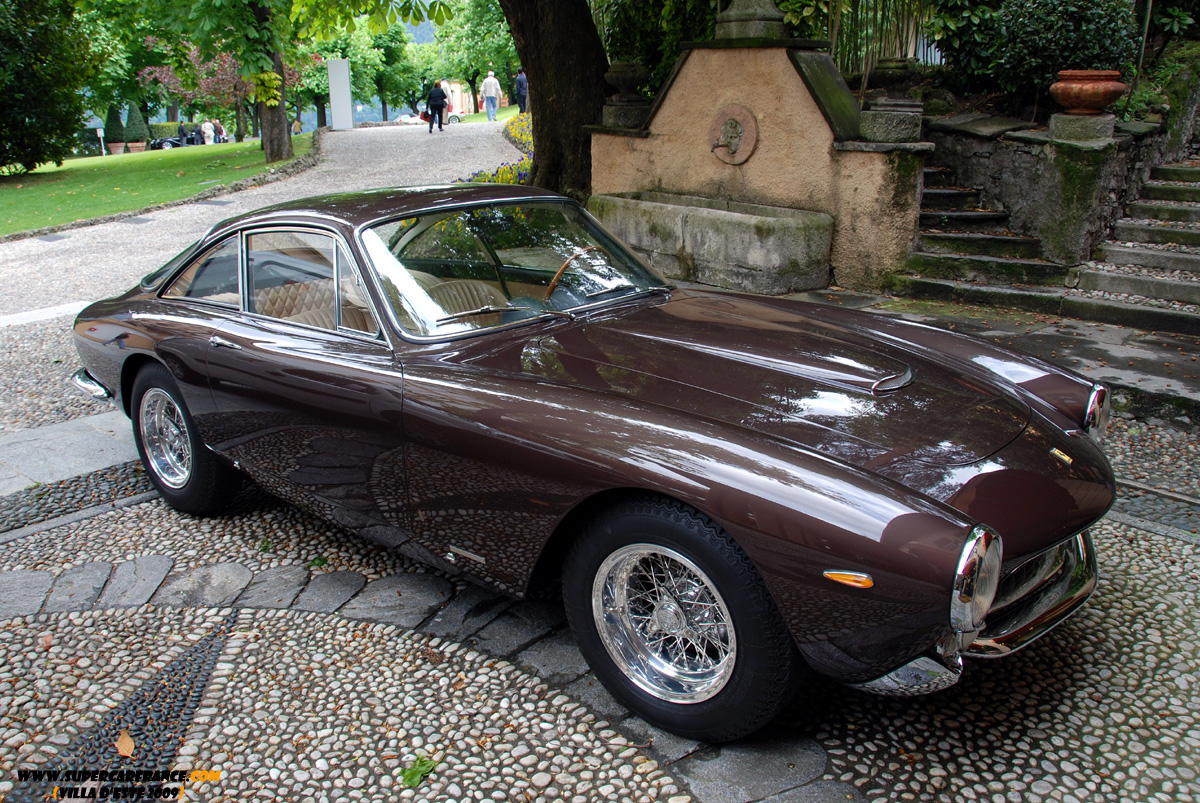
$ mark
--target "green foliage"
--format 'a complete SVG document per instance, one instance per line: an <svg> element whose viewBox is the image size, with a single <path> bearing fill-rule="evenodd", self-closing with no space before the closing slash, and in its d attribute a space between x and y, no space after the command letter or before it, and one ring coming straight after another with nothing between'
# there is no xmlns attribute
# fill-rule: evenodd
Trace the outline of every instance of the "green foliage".
<svg viewBox="0 0 1200 803"><path fill-rule="evenodd" d="M177 136L180 123L176 122L165 122L161 123L148 123L149 139L163 139ZM182 124L186 130L190 132L199 129L199 124L184 122Z"/></svg>
<svg viewBox="0 0 1200 803"><path fill-rule="evenodd" d="M409 39L403 25L392 25L384 32L375 36L373 40L373 46L380 54L381 66L374 76L374 81L376 92L382 101L393 108L403 103L407 92L419 88L420 78L417 74L416 67L408 51Z"/></svg>
<svg viewBox="0 0 1200 803"><path fill-rule="evenodd" d="M1113 69L1128 72L1141 36L1134 19L1132 0L1003 0L997 16L998 30L996 49L997 69L1002 85L1013 92L1043 94L1056 79L1058 71L1072 69Z"/></svg>
<svg viewBox="0 0 1200 803"><path fill-rule="evenodd" d="M124 126L122 122L119 108L115 105L109 105L104 128L104 138L106 142L125 142L125 135Z"/></svg>
<svg viewBox="0 0 1200 803"><path fill-rule="evenodd" d="M911 57L921 28L929 16L931 0L782 0L779 5L795 35L805 38L828 39L831 44L831 54L843 73L864 72L880 58Z"/></svg>
<svg viewBox="0 0 1200 803"><path fill-rule="evenodd" d="M131 103L129 109L125 126L124 132L127 142L145 142L149 136L149 131L137 103Z"/></svg>
<svg viewBox="0 0 1200 803"><path fill-rule="evenodd" d="M80 90L91 64L79 55L88 51L75 20L73 7L69 0L0 0L0 99L0 173L29 171L46 162L60 163L71 152L76 133L83 125L83 104Z"/></svg>
<svg viewBox="0 0 1200 803"><path fill-rule="evenodd" d="M301 48L300 60L305 66L302 72L297 90L306 103L313 102L327 103L329 96L329 82L326 61L330 59L344 58L350 60L351 93L356 100L369 101L376 93L375 75L383 67L383 53L375 47L372 37L365 27L357 27L352 31L344 32L331 39L314 41Z"/></svg>
<svg viewBox="0 0 1200 803"><path fill-rule="evenodd" d="M1188 78L1200 74L1200 42L1186 41L1170 47L1152 68L1141 75L1136 88L1119 106L1122 118L1126 120L1144 119L1150 114L1160 114L1165 110L1177 107L1184 108L1183 98L1172 99L1172 90L1178 78L1184 85L1186 93L1190 88Z"/></svg>
<svg viewBox="0 0 1200 803"><path fill-rule="evenodd" d="M409 788L418 786L421 782L435 770L441 756L431 758L422 754L417 757L412 765L401 772L401 781L402 785Z"/></svg>
<svg viewBox="0 0 1200 803"><path fill-rule="evenodd" d="M997 33L997 7L999 0L980 2L973 0L935 0L926 27L926 33L936 44L943 58L947 76L958 89L973 90L990 89L996 84L992 67L995 57L994 49Z"/></svg>
<svg viewBox="0 0 1200 803"><path fill-rule="evenodd" d="M498 0L449 0L455 17L437 30L436 40L448 73L464 78L474 93L478 84L490 69L496 72L498 80L508 84L507 91L511 98L515 91L509 80L510 76L515 77L518 60L513 39Z"/></svg>
<svg viewBox="0 0 1200 803"><path fill-rule="evenodd" d="M713 38L718 7L718 0L596 0L593 4L594 15L602 41L611 61L639 61L649 73L649 80L644 88L651 96L661 88L680 54L680 43L686 41L707 41Z"/></svg>

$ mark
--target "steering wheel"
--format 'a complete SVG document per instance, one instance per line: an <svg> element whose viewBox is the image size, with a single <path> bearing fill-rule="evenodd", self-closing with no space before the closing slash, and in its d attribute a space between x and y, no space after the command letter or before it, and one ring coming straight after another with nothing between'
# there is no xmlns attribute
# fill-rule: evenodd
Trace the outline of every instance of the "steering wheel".
<svg viewBox="0 0 1200 803"><path fill-rule="evenodd" d="M598 245L589 245L575 252L565 260L556 272L547 287L546 293L543 300L548 302L550 299L567 268L577 257L594 250L604 250L602 246Z"/></svg>

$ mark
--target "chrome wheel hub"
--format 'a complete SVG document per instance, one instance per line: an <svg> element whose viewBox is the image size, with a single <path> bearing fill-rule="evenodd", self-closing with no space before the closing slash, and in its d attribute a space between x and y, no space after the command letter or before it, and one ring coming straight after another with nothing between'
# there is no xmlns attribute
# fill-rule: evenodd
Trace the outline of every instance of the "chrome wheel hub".
<svg viewBox="0 0 1200 803"><path fill-rule="evenodd" d="M192 458L187 426L181 410L166 392L158 388L152 388L142 396L139 411L140 433L149 468L162 483L173 489L182 488L189 481Z"/></svg>
<svg viewBox="0 0 1200 803"><path fill-rule="evenodd" d="M711 698L722 690L733 672L737 649L736 636L726 604L710 579L695 563L673 549L651 544L634 544L615 551L602 563L593 583L593 615L602 643L620 670L638 687L657 698L676 703L697 703Z"/></svg>

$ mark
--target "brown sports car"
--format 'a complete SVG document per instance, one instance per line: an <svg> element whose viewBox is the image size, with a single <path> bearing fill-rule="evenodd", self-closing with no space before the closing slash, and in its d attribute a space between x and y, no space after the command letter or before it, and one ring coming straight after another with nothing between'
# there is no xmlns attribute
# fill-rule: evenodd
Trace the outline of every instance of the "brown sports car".
<svg viewBox="0 0 1200 803"><path fill-rule="evenodd" d="M181 511L203 516L221 507L242 476L349 529L436 566L520 597L560 577L567 613L586 659L615 696L645 718L679 733L711 741L738 738L768 721L815 671L872 692L909 696L953 685L966 657L1003 657L1044 634L1082 605L1096 584L1096 562L1087 530L1114 500L1113 474L1097 443L1107 424L1107 390L1055 366L929 326L786 300L680 289L667 284L572 201L534 189L461 184L326 196L276 206L227 221L123 295L91 305L76 320L75 335L83 366L75 381L94 395L112 397L130 415L140 454L163 499Z"/></svg>

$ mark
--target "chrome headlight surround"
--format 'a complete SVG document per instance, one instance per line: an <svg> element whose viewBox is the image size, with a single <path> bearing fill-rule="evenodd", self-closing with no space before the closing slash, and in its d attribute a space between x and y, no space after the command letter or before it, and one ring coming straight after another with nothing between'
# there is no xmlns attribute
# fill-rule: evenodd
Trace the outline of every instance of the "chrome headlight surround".
<svg viewBox="0 0 1200 803"><path fill-rule="evenodd" d="M1109 425L1111 414L1111 394L1104 384L1093 384L1089 397L1083 424L1084 431L1098 444L1102 441Z"/></svg>
<svg viewBox="0 0 1200 803"><path fill-rule="evenodd" d="M960 555L956 571L950 608L950 622L956 632L972 632L981 629L998 590L1000 580L1003 548L1000 536L990 529L978 524L970 533Z"/></svg>

